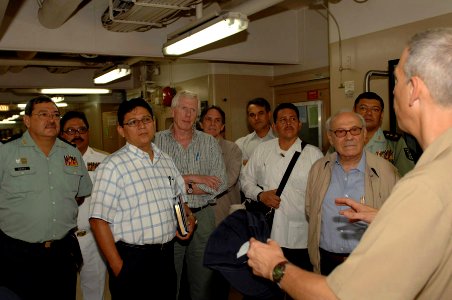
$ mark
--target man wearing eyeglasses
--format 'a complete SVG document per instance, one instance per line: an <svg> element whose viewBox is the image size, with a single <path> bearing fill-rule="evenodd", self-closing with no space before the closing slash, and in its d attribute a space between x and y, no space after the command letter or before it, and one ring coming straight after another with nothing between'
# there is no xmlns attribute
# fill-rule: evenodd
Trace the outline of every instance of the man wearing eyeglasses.
<svg viewBox="0 0 452 300"><path fill-rule="evenodd" d="M155 132L155 125L152 108L143 98L135 98L119 104L117 133L126 139L126 145L106 158L99 166L96 172L90 209L90 222L92 231L109 267L109 285L112 299L148 299L157 294L163 299L175 299L176 287L176 275L174 265L174 240L176 236L183 240L189 239L194 231L196 220L187 205L185 209L188 226L188 235L182 236L177 231L177 222L173 208L180 196L184 199L184 181L170 156L165 153L152 142Z"/></svg>
<svg viewBox="0 0 452 300"><path fill-rule="evenodd" d="M75 234L78 206L91 192L92 184L81 155L77 149L58 139L60 124L60 114L54 102L45 95L29 100L26 106L24 120L27 131L20 137L2 146L0 152L0 286L4 286L16 293L22 299L75 299L77 271L82 263L80 248Z"/></svg>
<svg viewBox="0 0 452 300"><path fill-rule="evenodd" d="M337 152L328 154L314 164L310 171L306 194L306 212L309 224L309 233L308 246L310 258L315 272L327 275L337 266L343 262L357 245L367 228L367 224L363 222L349 222L347 218L339 215L340 211L347 208L335 204L335 198L350 198L375 208L381 207L399 178L398 172L393 165L383 158L364 150L364 146L367 133L365 121L361 115L353 112L339 112L331 117L326 121L327 137Z"/></svg>
<svg viewBox="0 0 452 300"><path fill-rule="evenodd" d="M362 116L366 120L367 137L365 143L365 147L368 151L384 158L391 162L398 170L401 177L414 168L415 165L413 156L402 135L394 132L384 131L380 127L383 119L384 105L383 99L377 94L373 92L364 92L355 99L354 106L354 111Z"/></svg>
<svg viewBox="0 0 452 300"><path fill-rule="evenodd" d="M76 235L79 241L84 263L80 271L80 285L84 300L96 300L103 299L105 282L106 266L104 261L99 251L95 240L91 232L89 222L89 209L91 198L86 196L85 201L79 206L79 211L77 219L77 230ZM89 146L89 124L85 114L77 111L69 111L64 114L60 121L61 137L71 143L76 145L77 149L82 153L84 162L92 181L94 181L95 170L108 154L102 151L93 148Z"/></svg>

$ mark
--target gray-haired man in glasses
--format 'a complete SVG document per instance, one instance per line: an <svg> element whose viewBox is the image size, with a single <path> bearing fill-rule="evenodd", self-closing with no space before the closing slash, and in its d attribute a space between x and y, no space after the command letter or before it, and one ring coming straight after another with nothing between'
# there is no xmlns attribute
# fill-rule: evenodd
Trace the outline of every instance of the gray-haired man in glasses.
<svg viewBox="0 0 452 300"><path fill-rule="evenodd" d="M87 197L83 203L79 206L79 211L77 219L77 227L76 235L78 239L84 262L83 266L80 271L80 285L84 300L99 300L103 299L106 269L106 265L99 251L93 235L91 232L89 222L89 208L92 197ZM77 149L82 153L84 163L88 170L91 180L94 181L95 170L108 154L108 153L95 149L89 146L89 124L85 114L77 111L69 111L60 119L60 136L69 142L76 145Z"/></svg>
<svg viewBox="0 0 452 300"><path fill-rule="evenodd" d="M357 113L340 111L328 119L326 123L327 134L330 142L336 151L327 155L315 163L310 170L306 194L306 213L308 217L309 226L308 247L310 258L316 272L327 275L337 266L344 261L356 246L367 227L365 222L352 222L338 213L347 207L337 206L335 202L336 198L350 198L378 209L389 195L393 187L400 177L394 166L383 158L364 150L367 131L363 117Z"/></svg>

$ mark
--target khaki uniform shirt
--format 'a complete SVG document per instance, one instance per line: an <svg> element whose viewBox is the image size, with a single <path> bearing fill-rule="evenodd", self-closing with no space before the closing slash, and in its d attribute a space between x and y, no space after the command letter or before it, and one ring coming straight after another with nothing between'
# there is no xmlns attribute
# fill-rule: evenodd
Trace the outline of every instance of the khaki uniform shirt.
<svg viewBox="0 0 452 300"><path fill-rule="evenodd" d="M333 271L327 278L327 283L339 299L452 299L452 190L451 177L452 155L452 127L434 141L425 151L413 170L401 179L367 230L358 246L347 260Z"/></svg>
<svg viewBox="0 0 452 300"><path fill-rule="evenodd" d="M368 151L386 159L395 165L398 170L401 177L414 168L415 163L410 151L405 141L402 136L396 133L386 132L388 131L383 132L383 131L380 127L369 142L366 144L365 149Z"/></svg>

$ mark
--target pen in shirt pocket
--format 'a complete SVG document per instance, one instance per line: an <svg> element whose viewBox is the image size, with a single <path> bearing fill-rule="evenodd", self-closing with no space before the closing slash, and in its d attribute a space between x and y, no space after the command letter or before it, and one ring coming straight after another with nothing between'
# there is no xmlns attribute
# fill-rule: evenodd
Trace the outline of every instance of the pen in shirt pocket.
<svg viewBox="0 0 452 300"><path fill-rule="evenodd" d="M200 153L198 152L197 152L195 157L195 161L198 161L200 157Z"/></svg>

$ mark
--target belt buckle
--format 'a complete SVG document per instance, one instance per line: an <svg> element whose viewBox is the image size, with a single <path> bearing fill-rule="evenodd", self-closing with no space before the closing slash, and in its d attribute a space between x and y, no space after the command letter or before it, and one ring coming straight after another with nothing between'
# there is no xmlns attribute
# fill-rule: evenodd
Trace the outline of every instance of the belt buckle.
<svg viewBox="0 0 452 300"><path fill-rule="evenodd" d="M54 241L52 240L48 240L50 241L46 241L42 244L44 244L44 248L51 248L52 245Z"/></svg>
<svg viewBox="0 0 452 300"><path fill-rule="evenodd" d="M80 230L76 232L76 236L78 237L82 237L86 235L87 233L87 231L85 230Z"/></svg>

